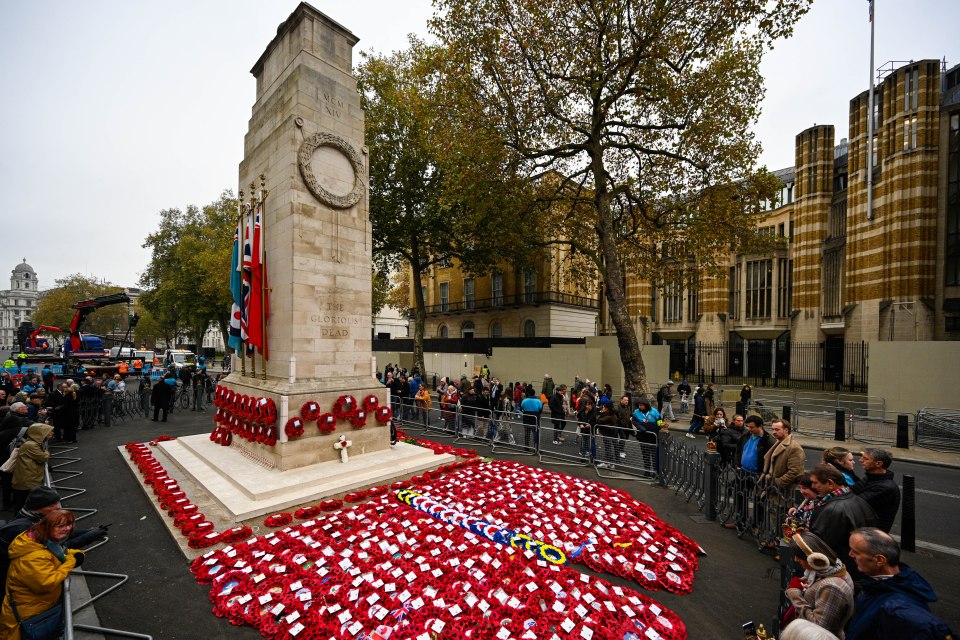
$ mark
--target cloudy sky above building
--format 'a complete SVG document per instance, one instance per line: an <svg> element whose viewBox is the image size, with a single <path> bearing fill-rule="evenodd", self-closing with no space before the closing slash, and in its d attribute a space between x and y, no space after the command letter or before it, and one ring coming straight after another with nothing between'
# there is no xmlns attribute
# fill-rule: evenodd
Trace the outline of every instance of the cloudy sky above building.
<svg viewBox="0 0 960 640"><path fill-rule="evenodd" d="M210 203L225 189L237 190L237 175L256 85L249 71L281 23L296 7L294 0L223 0L144 2L113 0L0 2L0 87L4 88L0 108L0 170L5 196L2 234L7 262L0 270L11 269L24 257L37 270L42 289L53 285L54 279L77 272L126 286L135 286L150 257L142 241L156 226L160 209ZM756 133L765 148L761 161L773 170L793 164L795 134L815 124L834 124L837 140L847 135L848 100L867 88L869 63L869 29L866 0L819 0L797 27L793 37L779 44L765 60L766 96ZM877 0L875 67L892 60L945 59L949 68L960 62L960 3L955 0ZM428 0L337 2L314 0L312 4L361 38L355 50L386 52L405 47L407 33L425 34L432 8Z"/></svg>

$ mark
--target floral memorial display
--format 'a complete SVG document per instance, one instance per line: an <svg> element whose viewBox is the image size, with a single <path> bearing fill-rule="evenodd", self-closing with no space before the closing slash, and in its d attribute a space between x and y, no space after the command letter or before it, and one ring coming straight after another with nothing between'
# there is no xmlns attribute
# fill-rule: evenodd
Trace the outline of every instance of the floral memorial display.
<svg viewBox="0 0 960 640"><path fill-rule="evenodd" d="M265 517L264 525L275 530L254 538L249 526L218 532L163 469L146 444L127 444L128 453L193 549L227 543L195 559L190 568L198 581L209 586L215 614L236 624L253 626L268 638L400 640L562 638L633 640L682 639L688 636L680 618L647 596L576 571L577 563L625 578L646 589L688 593L692 588L700 547L628 494L596 482L506 461L481 462L476 456L391 484L350 492L346 496ZM449 446L422 441L444 451Z"/></svg>
<svg viewBox="0 0 960 640"><path fill-rule="evenodd" d="M699 547L628 495L597 483L508 462L468 460L392 485L346 495L347 509L323 516L316 507L297 513L312 519L196 558L191 569L201 583L210 584L215 613L236 624L253 625L267 637L422 639L457 638L686 638L683 622L646 596L587 576L557 562L559 557L626 577L647 588L685 593L691 589Z"/></svg>

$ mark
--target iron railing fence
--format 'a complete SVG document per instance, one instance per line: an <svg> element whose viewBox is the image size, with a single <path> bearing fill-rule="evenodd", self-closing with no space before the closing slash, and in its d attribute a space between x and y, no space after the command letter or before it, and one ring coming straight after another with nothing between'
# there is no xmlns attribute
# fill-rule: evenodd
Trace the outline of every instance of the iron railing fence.
<svg viewBox="0 0 960 640"><path fill-rule="evenodd" d="M763 387L865 392L867 387L868 347L866 342L845 343L831 340L817 343L806 343L767 339L714 342L675 341L670 343L670 372L693 381L710 381L720 384L749 384L756 387Z"/></svg>

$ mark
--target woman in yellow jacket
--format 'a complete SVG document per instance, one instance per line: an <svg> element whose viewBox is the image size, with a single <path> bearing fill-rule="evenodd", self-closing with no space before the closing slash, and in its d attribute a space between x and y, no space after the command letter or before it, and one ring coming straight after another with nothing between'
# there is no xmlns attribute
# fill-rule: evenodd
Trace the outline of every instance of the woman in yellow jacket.
<svg viewBox="0 0 960 640"><path fill-rule="evenodd" d="M56 606L62 594L63 584L73 568L81 565L84 558L83 551L65 548L60 544L70 536L74 525L74 514L65 510L55 510L50 512L39 522L19 535L10 545L8 551L11 560L0 618L0 640L21 640L19 620L27 620ZM15 616L10 600L12 596L17 612Z"/></svg>

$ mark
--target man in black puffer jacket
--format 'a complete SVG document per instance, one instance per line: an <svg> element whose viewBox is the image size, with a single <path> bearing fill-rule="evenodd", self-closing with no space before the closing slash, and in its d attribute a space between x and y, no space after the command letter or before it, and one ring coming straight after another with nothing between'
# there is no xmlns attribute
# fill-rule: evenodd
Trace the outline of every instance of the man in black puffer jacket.
<svg viewBox="0 0 960 640"><path fill-rule="evenodd" d="M717 437L718 451L720 455L722 465L727 466L733 463L740 439L744 433L744 417L738 413L727 426L721 430Z"/></svg>
<svg viewBox="0 0 960 640"><path fill-rule="evenodd" d="M876 448L870 448L861 452L860 462L865 472L864 478L853 488L853 492L865 500L875 511L879 522L878 527L886 533L890 532L899 509L901 498L900 489L894 478L894 473L888 470L892 462L892 456L887 450Z"/></svg>

